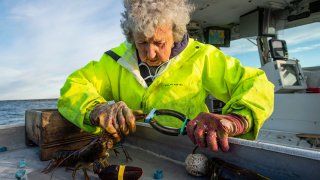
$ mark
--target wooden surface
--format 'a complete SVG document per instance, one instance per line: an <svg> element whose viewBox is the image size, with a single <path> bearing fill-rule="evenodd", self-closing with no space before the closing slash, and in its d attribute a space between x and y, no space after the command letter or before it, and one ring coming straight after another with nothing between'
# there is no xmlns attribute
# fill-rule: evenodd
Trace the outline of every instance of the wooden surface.
<svg viewBox="0 0 320 180"><path fill-rule="evenodd" d="M27 110L25 114L26 140L26 144L30 146L34 143L39 146L40 150L40 160L47 160L51 158L54 152L61 150L75 150L79 149L87 144L91 139L95 137L94 135L84 132L79 128L71 123L61 116L59 112L55 109L36 109L32 110Z"/></svg>

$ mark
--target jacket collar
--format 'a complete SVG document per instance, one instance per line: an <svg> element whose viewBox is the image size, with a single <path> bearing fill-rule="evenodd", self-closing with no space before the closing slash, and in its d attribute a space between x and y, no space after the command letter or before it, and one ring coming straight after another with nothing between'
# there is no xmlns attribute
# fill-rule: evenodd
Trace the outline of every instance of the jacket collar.
<svg viewBox="0 0 320 180"><path fill-rule="evenodd" d="M135 46L128 42L124 42L123 45L124 45L126 49L123 54L119 54L121 57L117 62L126 69L133 74L133 75L137 80L144 88L148 88L148 86L144 79L141 76L138 64L138 55ZM180 67L183 63L186 60L199 49L199 44L202 44L200 43L194 43L195 41L187 36L186 35L187 40L185 43L185 45L181 44L178 46L185 46L181 52L170 59L171 63L170 62L170 66L176 66ZM169 71L170 67L168 67Z"/></svg>

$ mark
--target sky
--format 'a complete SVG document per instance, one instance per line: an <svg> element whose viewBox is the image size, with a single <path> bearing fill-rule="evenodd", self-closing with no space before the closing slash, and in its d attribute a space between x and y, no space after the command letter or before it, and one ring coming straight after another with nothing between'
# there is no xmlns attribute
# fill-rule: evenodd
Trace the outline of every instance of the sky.
<svg viewBox="0 0 320 180"><path fill-rule="evenodd" d="M0 0L0 100L23 99L35 99L58 98L60 90L68 75L87 64L90 60L99 60L103 53L113 47L125 40L120 25L121 13L123 9L121 0L95 1L79 0L75 1L53 0L18 0L14 1L10 0ZM315 55L320 47L320 25L318 23L296 30L290 30L280 33L287 41L289 49L289 56L299 59L304 66L320 65L317 59L320 54ZM231 41L231 48L223 48L224 52L241 60L243 65L259 67L260 63L256 48L253 44L243 38L242 40Z"/></svg>
<svg viewBox="0 0 320 180"><path fill-rule="evenodd" d="M68 75L78 68L82 67L91 60L99 60L103 53L107 50L118 45L125 39L120 28L120 21L122 9L122 1L95 1L79 0L75 1L53 0L19 0L15 1L9 0L0 0L0 74L0 100L17 99L31 99L54 98L59 97L59 91Z"/></svg>
<svg viewBox="0 0 320 180"><path fill-rule="evenodd" d="M285 40L288 47L288 51L289 59L298 59L302 67L320 66L320 59L319 61L320 53L320 22L310 24L301 26L284 30L278 31L278 39ZM227 54L235 57L239 59L243 65L248 66L259 67L261 66L257 49L257 46L252 43L246 39L238 39L240 40L231 41L230 48L221 48ZM255 39L251 40L256 43Z"/></svg>

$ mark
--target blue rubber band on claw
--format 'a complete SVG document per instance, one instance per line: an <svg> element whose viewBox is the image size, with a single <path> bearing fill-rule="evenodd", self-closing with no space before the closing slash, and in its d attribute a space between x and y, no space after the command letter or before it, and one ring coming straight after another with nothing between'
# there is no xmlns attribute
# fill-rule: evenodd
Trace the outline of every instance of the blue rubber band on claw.
<svg viewBox="0 0 320 180"><path fill-rule="evenodd" d="M145 120L146 123L150 123L150 120L155 116L155 112L156 110L154 107L149 113L145 119Z"/></svg>
<svg viewBox="0 0 320 180"><path fill-rule="evenodd" d="M183 135L184 131L185 128L187 123L189 120L190 119L186 118L185 119L181 128L180 129L180 135Z"/></svg>

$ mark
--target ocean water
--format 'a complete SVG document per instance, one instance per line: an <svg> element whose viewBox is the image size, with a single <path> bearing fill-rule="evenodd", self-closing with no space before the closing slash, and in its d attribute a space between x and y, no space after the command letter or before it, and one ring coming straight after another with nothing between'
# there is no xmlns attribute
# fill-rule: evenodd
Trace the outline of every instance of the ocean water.
<svg viewBox="0 0 320 180"><path fill-rule="evenodd" d="M24 123L25 121L25 111L29 109L55 109L57 104L57 99L40 99L38 100L14 100L0 101L0 126L7 125L11 125Z"/></svg>

